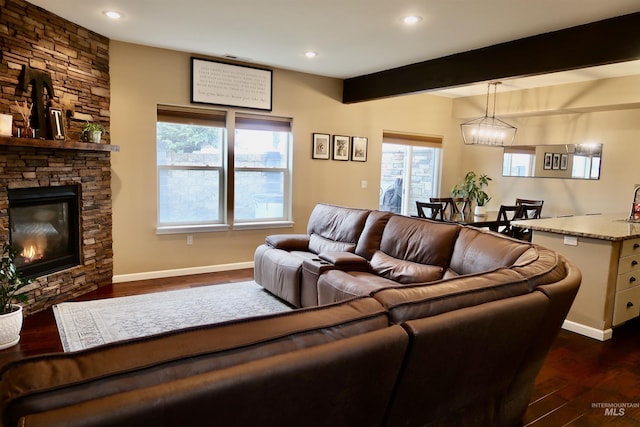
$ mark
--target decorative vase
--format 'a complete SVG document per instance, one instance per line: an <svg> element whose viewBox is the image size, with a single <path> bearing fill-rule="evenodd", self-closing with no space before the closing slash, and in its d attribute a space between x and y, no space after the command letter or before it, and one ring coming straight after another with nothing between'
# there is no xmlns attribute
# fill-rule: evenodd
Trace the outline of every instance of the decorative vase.
<svg viewBox="0 0 640 427"><path fill-rule="evenodd" d="M475 206L474 211L474 215L477 216L485 216L487 215L486 210L486 206Z"/></svg>
<svg viewBox="0 0 640 427"><path fill-rule="evenodd" d="M0 315L0 350L14 346L19 342L23 319L23 311L21 306L12 304L11 306L13 311L9 313L3 314Z"/></svg>
<svg viewBox="0 0 640 427"><path fill-rule="evenodd" d="M100 143L101 141L101 136L102 132L100 131L87 131L87 136L88 142L96 143Z"/></svg>

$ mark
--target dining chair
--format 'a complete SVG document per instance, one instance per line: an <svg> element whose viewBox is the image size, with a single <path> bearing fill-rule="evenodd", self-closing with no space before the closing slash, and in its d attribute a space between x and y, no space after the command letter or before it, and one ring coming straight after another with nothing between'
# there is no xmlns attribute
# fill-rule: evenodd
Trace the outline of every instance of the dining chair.
<svg viewBox="0 0 640 427"><path fill-rule="evenodd" d="M516 227L511 226L511 220L522 219L522 207L519 205L501 205L498 212L498 218L497 216L498 224L497 231L502 234L512 237L517 237L518 232L516 231Z"/></svg>
<svg viewBox="0 0 640 427"><path fill-rule="evenodd" d="M520 205L522 212L521 211L522 218L527 219L540 219L541 217L542 204L538 205L525 203L521 203Z"/></svg>
<svg viewBox="0 0 640 427"><path fill-rule="evenodd" d="M465 215L470 214L471 212L471 204L469 199L465 197L455 197L457 198L453 198L454 204L459 212Z"/></svg>
<svg viewBox="0 0 640 427"><path fill-rule="evenodd" d="M418 213L418 217L428 219L438 220L437 219L443 220L443 215L444 209L442 204L438 203L424 202L416 201L416 204ZM429 210L429 214L427 215L426 209Z"/></svg>
<svg viewBox="0 0 640 427"><path fill-rule="evenodd" d="M529 205L534 205L542 207L544 203L544 200L525 199L521 198L516 198L516 200L515 204L518 205L526 204Z"/></svg>
<svg viewBox="0 0 640 427"><path fill-rule="evenodd" d="M443 207L444 212L445 211L449 210L451 214L455 214L460 212L457 207L456 203L452 197L431 197L430 200L431 203L441 203Z"/></svg>

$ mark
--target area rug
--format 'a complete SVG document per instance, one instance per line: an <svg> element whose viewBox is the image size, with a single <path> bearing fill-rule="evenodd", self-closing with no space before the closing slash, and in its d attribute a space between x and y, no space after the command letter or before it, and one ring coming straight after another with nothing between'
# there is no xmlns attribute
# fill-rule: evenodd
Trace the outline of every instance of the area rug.
<svg viewBox="0 0 640 427"><path fill-rule="evenodd" d="M273 296L253 281L206 286L132 296L79 302L67 302L55 305L53 309L64 351L75 351L117 341L146 336L177 329L215 323L252 316L288 311L290 307Z"/></svg>

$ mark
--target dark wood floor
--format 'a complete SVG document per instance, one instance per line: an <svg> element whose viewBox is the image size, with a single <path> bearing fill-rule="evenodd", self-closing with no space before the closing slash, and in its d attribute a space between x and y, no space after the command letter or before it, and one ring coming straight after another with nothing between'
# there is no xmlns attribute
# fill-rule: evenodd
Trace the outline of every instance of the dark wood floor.
<svg viewBox="0 0 640 427"><path fill-rule="evenodd" d="M578 427L623 426L640 426L640 321L636 320L615 329L612 340L601 342L562 330L559 335L537 379L530 405L524 417L525 426L542 427L573 426ZM200 286L249 280L253 278L253 269L172 278L122 283L102 288L76 299L85 300L114 297ZM20 343L15 347L0 351L0 364L29 355L63 351L52 311L48 310L29 316L25 320Z"/></svg>

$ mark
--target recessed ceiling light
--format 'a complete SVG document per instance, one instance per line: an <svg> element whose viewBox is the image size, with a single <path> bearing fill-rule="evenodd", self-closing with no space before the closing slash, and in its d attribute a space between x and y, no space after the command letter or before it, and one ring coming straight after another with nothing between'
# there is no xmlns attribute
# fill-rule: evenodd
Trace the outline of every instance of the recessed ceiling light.
<svg viewBox="0 0 640 427"><path fill-rule="evenodd" d="M410 15L403 18L403 22L408 25L413 25L421 21L422 19L422 17L414 15Z"/></svg>
<svg viewBox="0 0 640 427"><path fill-rule="evenodd" d="M317 52L309 51L305 52L305 54L306 58L313 58L317 56L318 54Z"/></svg>
<svg viewBox="0 0 640 427"><path fill-rule="evenodd" d="M112 10L105 10L107 11L103 11L103 14L109 18L115 20L122 18L122 13Z"/></svg>

